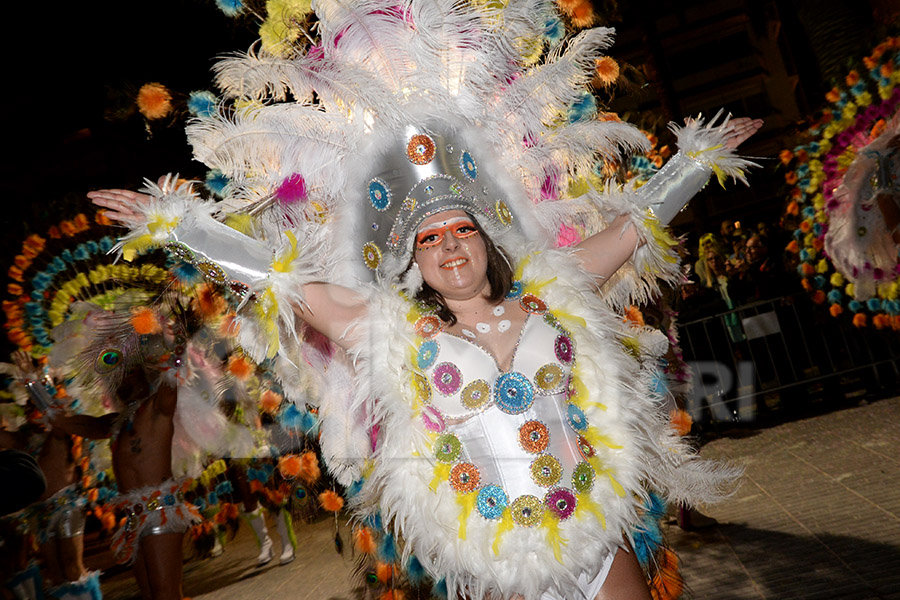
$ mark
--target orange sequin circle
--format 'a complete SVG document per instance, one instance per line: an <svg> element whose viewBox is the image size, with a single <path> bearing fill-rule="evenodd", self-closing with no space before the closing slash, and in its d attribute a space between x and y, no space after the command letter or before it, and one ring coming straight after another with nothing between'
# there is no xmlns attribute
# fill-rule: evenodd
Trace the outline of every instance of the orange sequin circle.
<svg viewBox="0 0 900 600"><path fill-rule="evenodd" d="M435 153L435 142L430 136L423 134L419 134L412 136L407 147L407 156L410 162L417 165L425 165L429 163L433 160Z"/></svg>
<svg viewBox="0 0 900 600"><path fill-rule="evenodd" d="M471 492L478 488L480 481L480 473L477 467L470 463L457 463L451 470L449 480L450 484L457 492L464 493Z"/></svg>
<svg viewBox="0 0 900 600"><path fill-rule="evenodd" d="M539 454L547 449L549 442L549 431L546 425L537 420L532 420L524 423L519 429L519 443L525 451L534 454Z"/></svg>

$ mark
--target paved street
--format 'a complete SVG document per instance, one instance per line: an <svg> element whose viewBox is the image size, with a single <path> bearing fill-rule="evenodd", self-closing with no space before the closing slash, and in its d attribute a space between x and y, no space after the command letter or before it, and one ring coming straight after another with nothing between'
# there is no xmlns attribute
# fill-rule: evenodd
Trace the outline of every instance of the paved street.
<svg viewBox="0 0 900 600"><path fill-rule="evenodd" d="M900 458L897 451L900 440L900 397L758 430L742 430L705 444L702 455L742 462L748 469L742 486L731 500L705 511L720 523L700 532L685 532L671 524L665 530L682 561L688 599L900 599ZM284 567L274 563L259 570L252 567L257 550L252 533L244 526L221 558L185 563L185 594L197 600L266 599L353 600L364 597L352 584L352 560L339 555L333 550L334 519L296 525L299 545L296 561ZM127 571L106 576L103 586L107 600L139 598ZM344 530L345 546L350 547L349 534Z"/></svg>

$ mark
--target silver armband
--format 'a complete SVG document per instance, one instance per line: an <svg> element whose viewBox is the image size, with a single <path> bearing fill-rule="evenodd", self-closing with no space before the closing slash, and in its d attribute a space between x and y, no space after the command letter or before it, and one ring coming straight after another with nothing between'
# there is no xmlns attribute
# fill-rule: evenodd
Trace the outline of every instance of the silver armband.
<svg viewBox="0 0 900 600"><path fill-rule="evenodd" d="M268 246L263 242L247 236L210 217L202 216L186 215L172 232L168 247L173 250L182 258L198 267L209 278L215 279L215 272L203 266L212 264L219 267L227 279L252 287L266 279L273 260L275 249ZM184 253L185 248L191 252ZM217 281L223 284L228 281Z"/></svg>
<svg viewBox="0 0 900 600"><path fill-rule="evenodd" d="M677 214L690 200L693 196L705 186L713 170L705 164L679 151L654 175L650 178L648 182L638 189L638 193L653 212L661 224L669 224Z"/></svg>

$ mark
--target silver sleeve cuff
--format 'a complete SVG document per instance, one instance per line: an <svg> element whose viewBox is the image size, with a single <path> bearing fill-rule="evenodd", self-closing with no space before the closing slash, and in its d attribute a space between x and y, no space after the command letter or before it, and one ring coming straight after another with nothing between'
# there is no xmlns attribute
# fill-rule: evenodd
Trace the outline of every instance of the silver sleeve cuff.
<svg viewBox="0 0 900 600"><path fill-rule="evenodd" d="M680 151L674 156L645 184L637 192L653 212L661 224L669 224L677 214L690 200L693 196L705 186L712 172L712 168L688 156Z"/></svg>
<svg viewBox="0 0 900 600"><path fill-rule="evenodd" d="M178 223L171 236L171 240L185 245L197 255L197 259L215 263L228 275L229 279L243 283L251 287L267 279L275 251L263 242L247 236L210 217L188 215Z"/></svg>

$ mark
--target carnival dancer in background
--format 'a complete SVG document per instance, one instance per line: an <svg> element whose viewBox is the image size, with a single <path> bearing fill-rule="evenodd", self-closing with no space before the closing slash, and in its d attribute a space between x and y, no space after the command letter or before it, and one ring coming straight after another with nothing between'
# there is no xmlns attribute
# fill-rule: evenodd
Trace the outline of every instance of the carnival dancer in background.
<svg viewBox="0 0 900 600"><path fill-rule="evenodd" d="M149 196L125 190L94 191L89 197L134 230L119 243L127 255L162 244L183 261L201 268L226 292L241 290L241 346L257 360L269 359L286 392L302 369L295 319L300 318L347 352L353 362L329 364L326 377L337 385L321 394L322 446L327 465L348 490L356 515L397 537L400 561L424 571L450 595L476 599L647 598L651 595L628 541L650 487L676 502L702 503L725 496L740 470L701 461L671 428L652 387L658 348L624 344L629 332L614 309L653 294L658 277L675 282L681 277L671 240L662 229L711 176L741 178L748 164L733 151L762 125L756 119L692 120L678 132L680 152L640 189L593 188L583 179L599 160L615 161L619 151L643 148L646 139L637 129L613 119L565 120L566 108L579 98L612 31L587 30L537 63L549 4L535 0L499 5L415 0L410 2L316 3L320 42L282 57L254 56L226 61L218 70L226 95L255 102L252 110L225 107L188 128L196 156L229 177L232 195L222 206L200 203L189 187L169 182L148 188ZM212 218L230 210L258 217L246 236ZM554 249L565 231L583 239L571 249Z"/></svg>
<svg viewBox="0 0 900 600"><path fill-rule="evenodd" d="M32 423L30 427L13 432L0 431L0 447L27 449L34 455L47 483L45 491L36 502L25 509L21 516L26 528L26 532L37 539L45 577L43 582L37 569L32 565L7 584L17 598L41 598L42 585L49 595L58 598L97 600L102 597L99 584L99 571L88 572L84 565L83 554L87 491L82 484L91 475L83 470L82 452L87 452L82 439L52 425L53 418L60 412L71 408L72 398L61 398L53 379L34 365L31 356L20 350L12 355L19 386L26 390L40 420Z"/></svg>

